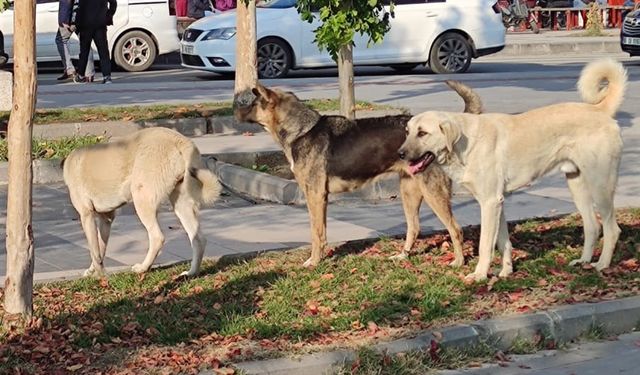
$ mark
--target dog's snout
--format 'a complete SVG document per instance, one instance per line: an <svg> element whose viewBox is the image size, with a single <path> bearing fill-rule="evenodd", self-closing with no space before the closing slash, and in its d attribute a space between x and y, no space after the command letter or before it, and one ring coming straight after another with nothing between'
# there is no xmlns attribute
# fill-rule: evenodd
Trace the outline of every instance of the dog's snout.
<svg viewBox="0 0 640 375"><path fill-rule="evenodd" d="M400 159L404 160L406 156L406 152L402 149L401 148L398 152L398 155Z"/></svg>

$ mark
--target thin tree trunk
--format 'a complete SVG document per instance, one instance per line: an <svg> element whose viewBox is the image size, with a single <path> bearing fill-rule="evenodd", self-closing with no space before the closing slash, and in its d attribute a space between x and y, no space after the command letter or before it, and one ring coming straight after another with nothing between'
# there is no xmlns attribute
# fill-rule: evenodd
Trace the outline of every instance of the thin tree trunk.
<svg viewBox="0 0 640 375"><path fill-rule="evenodd" d="M246 2L241 0L237 2L236 49L236 66L235 75L234 104L245 105L250 95L250 90L256 86L257 80L257 50L256 27L256 15L255 0L250 0Z"/></svg>
<svg viewBox="0 0 640 375"><path fill-rule="evenodd" d="M13 105L8 127L8 157L9 161L6 234L7 266L6 270L4 308L8 314L21 314L27 317L31 316L33 311L32 302L34 260L32 222L32 177L31 154L32 127L36 98L35 27L35 1L20 0L14 2L14 66Z"/></svg>
<svg viewBox="0 0 640 375"><path fill-rule="evenodd" d="M350 119L355 119L355 105L354 82L353 57L353 47L349 44L340 48L338 56L339 89L340 99L340 114Z"/></svg>

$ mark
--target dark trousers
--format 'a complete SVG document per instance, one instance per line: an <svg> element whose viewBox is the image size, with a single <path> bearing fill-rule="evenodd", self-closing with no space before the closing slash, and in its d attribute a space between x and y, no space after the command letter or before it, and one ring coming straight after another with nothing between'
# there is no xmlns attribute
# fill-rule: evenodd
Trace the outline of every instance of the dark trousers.
<svg viewBox="0 0 640 375"><path fill-rule="evenodd" d="M110 57L107 40L107 30L105 25L105 27L94 29L83 29L79 31L80 47L80 51L78 72L84 72L86 68L89 52L91 48L91 43L94 42L97 48L100 59L100 66L103 77L110 76L111 74L111 66Z"/></svg>

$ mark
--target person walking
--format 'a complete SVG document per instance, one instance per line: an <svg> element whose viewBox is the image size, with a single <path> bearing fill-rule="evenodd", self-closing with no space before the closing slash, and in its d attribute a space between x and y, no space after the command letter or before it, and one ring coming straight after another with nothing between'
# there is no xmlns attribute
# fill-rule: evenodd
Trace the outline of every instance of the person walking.
<svg viewBox="0 0 640 375"><path fill-rule="evenodd" d="M107 26L112 25L117 6L117 0L79 0L76 19L76 24L80 39L80 48L79 71L83 72L86 67L92 42L95 43L99 55L101 70L103 77L102 84L108 84L112 83L111 74L111 66L110 57L107 39ZM77 74L74 80L77 82L88 82L87 77Z"/></svg>
<svg viewBox="0 0 640 375"><path fill-rule="evenodd" d="M59 0L58 19L58 30L55 38L55 42L63 65L63 74L56 80L63 81L74 78L76 73L75 68L72 62L69 46L69 41L76 28L74 20L74 8L77 8L77 0ZM87 66L85 70L85 77L92 81L95 73L93 61L93 54L90 50Z"/></svg>

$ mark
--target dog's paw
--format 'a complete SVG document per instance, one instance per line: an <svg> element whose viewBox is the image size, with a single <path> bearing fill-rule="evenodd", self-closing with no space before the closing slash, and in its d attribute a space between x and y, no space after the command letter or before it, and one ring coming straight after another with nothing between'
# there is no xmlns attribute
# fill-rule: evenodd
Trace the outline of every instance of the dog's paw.
<svg viewBox="0 0 640 375"><path fill-rule="evenodd" d="M460 257L462 258L457 258L450 262L449 265L449 266L456 267L460 267L464 265L464 257Z"/></svg>
<svg viewBox="0 0 640 375"><path fill-rule="evenodd" d="M388 259L394 261L404 260L408 258L408 254L404 251L400 253L389 257Z"/></svg>
<svg viewBox="0 0 640 375"><path fill-rule="evenodd" d="M483 281L487 279L487 275L485 274L479 274L474 272L469 274L465 276L465 282L470 282L470 283Z"/></svg>
<svg viewBox="0 0 640 375"><path fill-rule="evenodd" d="M314 267L318 265L319 264L319 260L313 259L313 257L308 258L303 264L303 267L308 268Z"/></svg>
<svg viewBox="0 0 640 375"><path fill-rule="evenodd" d="M513 268L511 267L503 267L498 276L500 277L498 278L506 278L512 274L513 272Z"/></svg>
<svg viewBox="0 0 640 375"><path fill-rule="evenodd" d="M185 271L179 274L178 278L185 277L192 277L196 275L197 275L198 272L197 271L193 271L193 273L190 269L189 271Z"/></svg>
<svg viewBox="0 0 640 375"><path fill-rule="evenodd" d="M132 267L132 271L139 274L142 273L146 273L144 272L148 271L148 267L144 267L144 265L139 263L138 264L134 264Z"/></svg>
<svg viewBox="0 0 640 375"><path fill-rule="evenodd" d="M602 264L599 262L594 262L596 263L591 263L591 267L592 265L597 271L601 271L609 267L609 265Z"/></svg>
<svg viewBox="0 0 640 375"><path fill-rule="evenodd" d="M591 259L586 259L581 258L573 260L569 263L569 266L574 266L581 265L587 263L589 263Z"/></svg>

